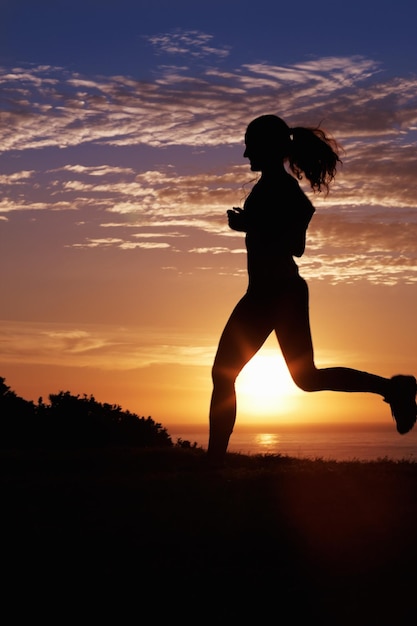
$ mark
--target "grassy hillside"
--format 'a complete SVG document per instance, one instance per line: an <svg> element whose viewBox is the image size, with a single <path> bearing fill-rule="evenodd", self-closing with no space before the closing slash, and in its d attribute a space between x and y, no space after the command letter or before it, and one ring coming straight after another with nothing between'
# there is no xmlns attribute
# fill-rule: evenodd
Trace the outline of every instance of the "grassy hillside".
<svg viewBox="0 0 417 626"><path fill-rule="evenodd" d="M293 459L287 457L230 455L225 470L207 470L203 451L174 448L162 450L109 450L4 452L0 454L3 537L2 563L7 582L3 587L3 597L13 601L15 621L25 611L60 625L67 618L78 623L99 622L112 615L117 624L202 623L238 624L291 623L308 620L309 624L401 626L415 623L417 570L417 465L405 462L330 462Z"/></svg>

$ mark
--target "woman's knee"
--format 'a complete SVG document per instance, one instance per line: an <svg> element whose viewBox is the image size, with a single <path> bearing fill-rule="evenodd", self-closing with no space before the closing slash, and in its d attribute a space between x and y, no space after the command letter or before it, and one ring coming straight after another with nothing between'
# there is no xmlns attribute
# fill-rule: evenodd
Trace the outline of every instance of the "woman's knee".
<svg viewBox="0 0 417 626"><path fill-rule="evenodd" d="M306 392L312 392L320 390L320 387L318 371L315 367L310 367L307 369L301 369L291 372L292 377L296 385L302 390Z"/></svg>
<svg viewBox="0 0 417 626"><path fill-rule="evenodd" d="M226 367L216 363L214 363L211 374L212 376L212 380L214 385L234 385L235 381L237 377L237 373L230 367Z"/></svg>

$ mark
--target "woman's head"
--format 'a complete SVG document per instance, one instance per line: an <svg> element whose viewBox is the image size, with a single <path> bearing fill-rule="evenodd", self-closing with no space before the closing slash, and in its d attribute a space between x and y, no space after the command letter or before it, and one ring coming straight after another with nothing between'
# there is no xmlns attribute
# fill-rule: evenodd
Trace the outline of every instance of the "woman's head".
<svg viewBox="0 0 417 626"><path fill-rule="evenodd" d="M280 118L274 115L264 115L255 119L248 125L245 136L245 142L246 148L244 154L250 161L252 171L260 171L281 164L285 158L289 157L289 153L291 145L290 130L286 123Z"/></svg>
<svg viewBox="0 0 417 626"><path fill-rule="evenodd" d="M301 179L303 175L308 179L313 190L320 191L323 187L328 191L330 182L335 178L337 164L341 162L337 152L338 146L322 129L301 127L291 128L280 118L274 115L264 115L255 119L248 125L245 136L246 149L243 155L249 159L252 171L261 171L270 170L283 164L286 159L290 168L297 178Z"/></svg>

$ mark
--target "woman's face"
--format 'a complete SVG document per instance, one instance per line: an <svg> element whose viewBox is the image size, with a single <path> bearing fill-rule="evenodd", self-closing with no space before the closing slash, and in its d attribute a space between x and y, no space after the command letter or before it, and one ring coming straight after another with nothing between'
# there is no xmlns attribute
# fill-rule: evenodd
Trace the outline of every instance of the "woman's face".
<svg viewBox="0 0 417 626"><path fill-rule="evenodd" d="M258 136L254 136L251 132L247 132L245 136L245 145L246 147L243 156L249 159L250 165L252 171L263 171L266 169L276 168L284 160L279 155L279 150L277 147L273 147L269 141L264 139L263 140Z"/></svg>
<svg viewBox="0 0 417 626"><path fill-rule="evenodd" d="M245 138L245 150L243 156L249 159L250 165L252 171L261 171L263 168L263 159L262 150L260 146L258 145L246 135Z"/></svg>

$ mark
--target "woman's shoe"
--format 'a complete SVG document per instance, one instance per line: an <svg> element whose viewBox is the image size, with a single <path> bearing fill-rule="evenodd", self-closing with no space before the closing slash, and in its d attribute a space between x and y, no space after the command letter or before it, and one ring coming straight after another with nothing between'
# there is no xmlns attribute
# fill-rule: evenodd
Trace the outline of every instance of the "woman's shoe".
<svg viewBox="0 0 417 626"><path fill-rule="evenodd" d="M389 384L389 390L384 399L391 407L392 415L396 422L397 430L400 434L405 434L413 428L417 418L417 409L416 398L417 386L416 379L412 376L396 375L391 378Z"/></svg>

